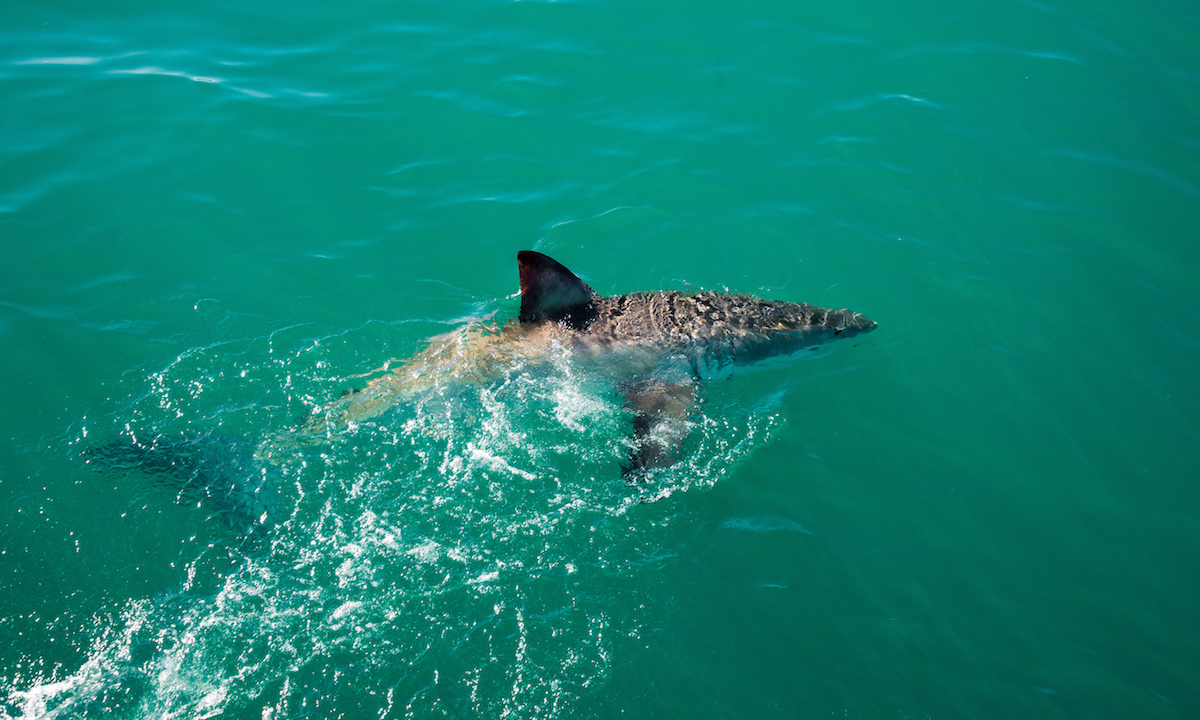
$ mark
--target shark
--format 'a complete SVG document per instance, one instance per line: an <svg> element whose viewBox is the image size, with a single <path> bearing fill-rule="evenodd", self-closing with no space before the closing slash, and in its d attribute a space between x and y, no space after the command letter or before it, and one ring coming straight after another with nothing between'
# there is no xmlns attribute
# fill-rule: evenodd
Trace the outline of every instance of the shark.
<svg viewBox="0 0 1200 720"><path fill-rule="evenodd" d="M474 321L434 338L410 358L366 374L368 383L312 410L305 418L256 444L245 438L223 438L211 433L178 436L132 433L86 450L83 455L98 468L147 474L174 489L181 503L203 505L246 539L259 538L280 513L270 471L300 446L326 439L386 413L399 404L454 385L495 383L513 375L555 371L563 357L617 389L632 415L632 431L621 473L630 484L650 481L655 470L678 463L706 383L732 374L734 369L793 355L875 330L877 323L856 312L726 292L647 291L603 297L563 264L538 251L517 252L520 299L519 315L505 324Z"/></svg>
<svg viewBox="0 0 1200 720"><path fill-rule="evenodd" d="M585 362L618 387L633 415L633 436L623 473L630 481L644 478L647 471L677 463L704 383L731 373L734 367L752 365L872 331L878 323L849 309L829 309L809 304L765 299L745 294L716 292L649 291L610 296L600 295L566 266L540 252L526 250L517 253L521 305L518 317L502 326L473 324L431 339L424 349L368 383L316 411L305 427L305 433L332 433L382 414L409 396L442 382L492 383L517 367L532 367L564 352Z"/></svg>

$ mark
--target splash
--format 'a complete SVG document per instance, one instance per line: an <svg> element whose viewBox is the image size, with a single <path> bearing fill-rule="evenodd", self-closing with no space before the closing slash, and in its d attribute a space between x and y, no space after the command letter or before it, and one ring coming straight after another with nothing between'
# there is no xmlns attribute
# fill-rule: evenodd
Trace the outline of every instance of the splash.
<svg viewBox="0 0 1200 720"><path fill-rule="evenodd" d="M97 619L83 666L11 688L7 705L15 718L67 718L103 712L106 717L381 717L418 718L464 714L495 717L565 717L599 696L623 643L645 631L645 596L670 554L669 527L684 510L668 497L715 484L749 453L770 441L780 422L773 410L730 402L698 414L684 460L633 487L620 479L629 421L622 397L563 354L536 372L517 369L490 385L440 384L386 413L316 441L282 442L279 417L294 417L333 393L328 342L301 338L270 337L235 354L226 346L195 349L148 378L149 391L123 404L123 431L207 427L222 429L274 426L261 434L284 505L262 544L243 546L237 563L218 574L200 557L192 559L184 587L163 597L130 599L116 619ZM238 401L234 392L250 387L263 395Z"/></svg>

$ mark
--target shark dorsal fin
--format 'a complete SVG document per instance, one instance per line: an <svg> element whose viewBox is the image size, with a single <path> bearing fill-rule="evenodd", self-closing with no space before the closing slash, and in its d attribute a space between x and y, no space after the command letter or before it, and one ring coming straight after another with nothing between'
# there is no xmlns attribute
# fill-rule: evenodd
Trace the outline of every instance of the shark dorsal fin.
<svg viewBox="0 0 1200 720"><path fill-rule="evenodd" d="M520 280L521 304L519 319L521 323L534 323L546 321L561 322L575 330L582 330L595 318L596 310L593 301L600 296L566 267L544 254L532 251L520 251L517 256Z"/></svg>

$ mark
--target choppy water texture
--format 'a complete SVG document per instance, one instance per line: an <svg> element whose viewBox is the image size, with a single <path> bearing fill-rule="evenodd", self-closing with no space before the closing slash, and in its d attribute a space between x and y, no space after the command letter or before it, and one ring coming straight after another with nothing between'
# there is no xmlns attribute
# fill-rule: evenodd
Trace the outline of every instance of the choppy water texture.
<svg viewBox="0 0 1200 720"><path fill-rule="evenodd" d="M683 717L1182 718L1200 715L1199 593L1200 265L1200 11L1186 3L875 4L582 2L105 4L9 3L0 12L0 668L0 717ZM681 463L632 488L620 476L631 421L619 393L571 357L487 384L450 386L319 441L280 441L315 409L462 322L516 315L516 250L549 252L603 294L662 289L725 289L864 312L880 325L870 336L708 385ZM264 481L252 513L230 495L193 493L126 465L99 467L89 449L128 437L205 439L232 483Z"/></svg>

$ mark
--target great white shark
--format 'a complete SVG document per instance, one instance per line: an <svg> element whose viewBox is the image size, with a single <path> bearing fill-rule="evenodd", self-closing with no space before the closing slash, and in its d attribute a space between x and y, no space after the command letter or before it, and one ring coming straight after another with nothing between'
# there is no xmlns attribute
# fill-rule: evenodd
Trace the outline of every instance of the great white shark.
<svg viewBox="0 0 1200 720"><path fill-rule="evenodd" d="M719 292L650 291L611 296L600 295L569 269L545 254L528 250L517 253L520 294L520 315L503 326L475 322L431 339L425 348L392 369L390 363L364 387L318 408L299 426L270 437L256 447L243 439L221 441L213 435L129 437L93 448L85 454L106 468L143 471L172 484L182 502L201 501L246 533L268 524L272 513L267 468L299 444L342 432L356 424L382 415L395 405L448 384L487 384L569 355L621 390L632 415L632 440L623 472L629 482L644 480L650 470L677 462L702 385L735 369L873 331L877 323L854 311Z"/></svg>
<svg viewBox="0 0 1200 720"><path fill-rule="evenodd" d="M535 363L559 351L594 361L593 368L619 385L633 414L634 440L625 470L627 477L638 477L647 469L674 464L689 427L688 419L703 383L734 368L810 349L838 339L854 337L875 329L877 323L856 312L719 292L650 291L603 297L565 266L543 253L528 250L517 253L521 303L518 317L502 327L474 325L432 339L428 347L358 391L318 410L306 427L306 432L335 432L348 425L378 416L401 400L442 381L484 383L497 379L520 363Z"/></svg>

